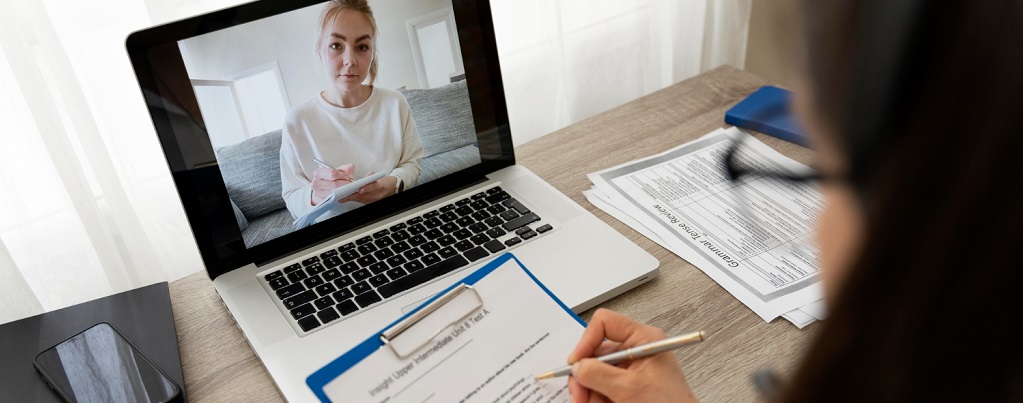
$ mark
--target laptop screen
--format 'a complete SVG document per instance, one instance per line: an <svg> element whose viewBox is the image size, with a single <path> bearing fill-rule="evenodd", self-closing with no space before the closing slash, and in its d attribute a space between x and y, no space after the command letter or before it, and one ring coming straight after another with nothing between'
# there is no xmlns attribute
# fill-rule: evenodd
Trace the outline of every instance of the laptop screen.
<svg viewBox="0 0 1023 403"><path fill-rule="evenodd" d="M139 32L129 37L128 48L206 265L220 266L219 271L280 256L426 200L513 160L489 16L481 22L476 2L441 0L373 0L365 1L273 1L252 3ZM489 40L463 43L474 35Z"/></svg>

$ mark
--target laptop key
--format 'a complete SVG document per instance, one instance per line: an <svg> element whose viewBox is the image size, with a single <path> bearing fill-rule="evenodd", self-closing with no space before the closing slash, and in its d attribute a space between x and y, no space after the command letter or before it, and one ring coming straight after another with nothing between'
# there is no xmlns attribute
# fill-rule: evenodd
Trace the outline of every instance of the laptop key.
<svg viewBox="0 0 1023 403"><path fill-rule="evenodd" d="M315 316L310 315L297 321L302 330L307 332L313 330L321 325Z"/></svg>
<svg viewBox="0 0 1023 403"><path fill-rule="evenodd" d="M497 238L506 234L507 232L503 230L503 228L499 226L490 229L485 232L486 234L492 238Z"/></svg>
<svg viewBox="0 0 1023 403"><path fill-rule="evenodd" d="M377 250L378 248L374 245L371 243L365 243L367 244L360 245L357 249L360 254L364 256L373 252Z"/></svg>
<svg viewBox="0 0 1023 403"><path fill-rule="evenodd" d="M404 265L403 267L407 272L411 273L422 269L426 267L425 266L424 264L417 260L412 260Z"/></svg>
<svg viewBox="0 0 1023 403"><path fill-rule="evenodd" d="M467 227L467 229L471 231L474 234L478 234L486 231L488 227L484 224L480 223L476 223Z"/></svg>
<svg viewBox="0 0 1023 403"><path fill-rule="evenodd" d="M402 269L400 268L395 268L387 271L387 276L392 280L396 280L399 278L403 277L408 274Z"/></svg>
<svg viewBox="0 0 1023 403"><path fill-rule="evenodd" d="M360 281L352 285L350 289L354 294L358 295L366 292L371 290L372 288L368 283L364 281Z"/></svg>
<svg viewBox="0 0 1023 403"><path fill-rule="evenodd" d="M482 246L490 252L493 253L503 250L506 248L504 244L497 240L492 240L486 243Z"/></svg>
<svg viewBox="0 0 1023 403"><path fill-rule="evenodd" d="M487 195L492 195L499 192L501 192L504 190L499 186L494 186L496 187L491 188L486 191Z"/></svg>
<svg viewBox="0 0 1023 403"><path fill-rule="evenodd" d="M385 249L383 249L376 251L373 255L376 259L380 260L384 260L395 255L395 253L389 248Z"/></svg>
<svg viewBox="0 0 1023 403"><path fill-rule="evenodd" d="M417 235L422 233L426 231L427 229L424 225L420 224L416 224L409 227L408 232L413 235ZM420 220L422 220L422 218L416 217Z"/></svg>
<svg viewBox="0 0 1023 403"><path fill-rule="evenodd" d="M450 235L445 235L437 239L437 243L442 246L448 246L453 244L458 241L457 240L454 236Z"/></svg>
<svg viewBox="0 0 1023 403"><path fill-rule="evenodd" d="M460 252L464 252L476 246L470 241L468 240L464 240L455 244L454 247L456 249Z"/></svg>
<svg viewBox="0 0 1023 403"><path fill-rule="evenodd" d="M340 253L339 257L345 262L349 262L356 259L360 256L360 254L357 250L353 249Z"/></svg>
<svg viewBox="0 0 1023 403"><path fill-rule="evenodd" d="M471 214L474 210L468 204L455 208L454 212L458 214L461 217L467 216Z"/></svg>
<svg viewBox="0 0 1023 403"><path fill-rule="evenodd" d="M370 278L369 281L370 284L375 287L379 287L390 282L390 279L383 273Z"/></svg>
<svg viewBox="0 0 1023 403"><path fill-rule="evenodd" d="M457 207L453 204L449 204L444 206L439 209L442 213L451 211L455 209Z"/></svg>
<svg viewBox="0 0 1023 403"><path fill-rule="evenodd" d="M311 265L306 268L306 272L311 276L316 275L325 271L326 271L326 269L322 264L318 263Z"/></svg>
<svg viewBox="0 0 1023 403"><path fill-rule="evenodd" d="M286 308L292 309L310 302L316 299L316 294L312 290L308 290L297 294L291 297L284 300L283 302Z"/></svg>
<svg viewBox="0 0 1023 403"><path fill-rule="evenodd" d="M382 273L390 268L388 265L383 262L378 262L369 266L368 269L374 274L378 274Z"/></svg>
<svg viewBox="0 0 1023 403"><path fill-rule="evenodd" d="M334 309L333 307L328 307L323 310L317 313L316 315L322 323L328 323L339 318L340 316Z"/></svg>
<svg viewBox="0 0 1023 403"><path fill-rule="evenodd" d="M476 261L486 257L491 254L482 247L475 247L464 252L464 256L470 261Z"/></svg>
<svg viewBox="0 0 1023 403"><path fill-rule="evenodd" d="M470 216L472 215L467 215L456 220L456 223L461 227L467 227L470 225L475 223L476 221L475 219Z"/></svg>
<svg viewBox="0 0 1023 403"><path fill-rule="evenodd" d="M374 243L378 248L385 248L389 246L394 244L394 242L389 236L385 236L376 240Z"/></svg>
<svg viewBox="0 0 1023 403"><path fill-rule="evenodd" d="M287 276L289 281L293 283L295 283L307 278L308 276L305 272L300 270L301 271L296 271L288 274Z"/></svg>
<svg viewBox="0 0 1023 403"><path fill-rule="evenodd" d="M490 212L486 210L478 210L471 214L470 217L471 217L477 221L481 221L494 215Z"/></svg>
<svg viewBox="0 0 1023 403"><path fill-rule="evenodd" d="M330 295L327 295L314 301L313 304L316 308L320 310L325 309L333 305L334 301Z"/></svg>
<svg viewBox="0 0 1023 403"><path fill-rule="evenodd" d="M529 232L533 230L527 226L520 228L515 231L515 234L520 236L527 232Z"/></svg>
<svg viewBox="0 0 1023 403"><path fill-rule="evenodd" d="M521 238L515 237L505 241L505 245L509 246L510 247L522 242Z"/></svg>
<svg viewBox="0 0 1023 403"><path fill-rule="evenodd" d="M312 289L320 285L324 284L323 279L319 275L315 275L305 280L304 279L303 283L307 288Z"/></svg>
<svg viewBox="0 0 1023 403"><path fill-rule="evenodd" d="M540 217L533 213L528 213L517 218L511 220L503 224L504 230L511 231L517 229L521 227L537 221L540 221Z"/></svg>
<svg viewBox="0 0 1023 403"><path fill-rule="evenodd" d="M320 258L317 256L313 256L302 261L302 265L304 266L308 266L312 264L320 261Z"/></svg>
<svg viewBox="0 0 1023 403"><path fill-rule="evenodd" d="M346 288L344 288L332 294L333 300L342 302L355 296L351 291Z"/></svg>
<svg viewBox="0 0 1023 403"><path fill-rule="evenodd" d="M358 307L364 308L382 300L381 296L375 291L371 290L367 292L359 295L354 298L355 302L360 306Z"/></svg>
<svg viewBox="0 0 1023 403"><path fill-rule="evenodd" d="M521 238L525 240L531 239L532 238L538 235L536 232L533 231L529 231L521 235Z"/></svg>
<svg viewBox="0 0 1023 403"><path fill-rule="evenodd" d="M355 312L359 309L356 305L353 300L349 299L337 304L335 308L336 308L338 312L342 315L348 315Z"/></svg>
<svg viewBox="0 0 1023 403"><path fill-rule="evenodd" d="M425 254L419 249L412 249L403 253L403 256L408 260L415 260L423 256Z"/></svg>
<svg viewBox="0 0 1023 403"><path fill-rule="evenodd" d="M407 224L411 226L421 223L423 220L423 218L421 217L414 217L406 221L406 225Z"/></svg>
<svg viewBox="0 0 1023 403"><path fill-rule="evenodd" d="M440 249L440 245L435 242L431 241L420 246L420 250L421 250L425 253L429 253L434 252Z"/></svg>
<svg viewBox="0 0 1023 403"><path fill-rule="evenodd" d="M360 269L352 274L353 279L357 282L359 282L368 278L372 276L372 273L367 269Z"/></svg>
<svg viewBox="0 0 1023 403"><path fill-rule="evenodd" d="M300 319L301 318L315 313L316 309L313 304L307 303L306 304L296 307L290 310L291 315L296 319Z"/></svg>
<svg viewBox="0 0 1023 403"><path fill-rule="evenodd" d="M429 240L434 240L444 235L443 232L438 229L433 229L426 231L423 235Z"/></svg>
<svg viewBox="0 0 1023 403"><path fill-rule="evenodd" d="M284 273L286 273L287 274L301 269L301 265L297 263L288 266L283 269Z"/></svg>
<svg viewBox="0 0 1023 403"><path fill-rule="evenodd" d="M470 237L469 239L473 244L478 245L482 245L490 240L490 239L491 238L484 234L480 234Z"/></svg>
<svg viewBox="0 0 1023 403"><path fill-rule="evenodd" d="M351 250L355 248L355 244L350 242L337 248L337 250L341 253Z"/></svg>
<svg viewBox="0 0 1023 403"><path fill-rule="evenodd" d="M283 300L290 297L302 292L306 290L305 286L300 283L295 283L276 290L278 297Z"/></svg>
<svg viewBox="0 0 1023 403"><path fill-rule="evenodd" d="M372 237L375 239L385 237L383 236L389 235L390 231L388 229L384 229L373 233Z"/></svg>
<svg viewBox="0 0 1023 403"><path fill-rule="evenodd" d="M483 221L486 226L491 227L497 227L503 224L505 222L504 221L501 217L497 216L493 216L493 217L488 218Z"/></svg>
<svg viewBox="0 0 1023 403"><path fill-rule="evenodd" d="M495 204L500 202L512 198L508 193L503 191L500 191L488 196L484 200L491 204Z"/></svg>
<svg viewBox="0 0 1023 403"><path fill-rule="evenodd" d="M359 266L364 268L378 261L373 255L367 255L359 258L356 262L357 262Z"/></svg>
<svg viewBox="0 0 1023 403"><path fill-rule="evenodd" d="M391 238L395 241L398 242L406 240L412 236L405 230L401 230L399 231L392 232Z"/></svg>
<svg viewBox="0 0 1023 403"><path fill-rule="evenodd" d="M391 257L386 260L387 264L392 267L398 267L404 264L408 261L404 257L400 255L396 255Z"/></svg>
<svg viewBox="0 0 1023 403"><path fill-rule="evenodd" d="M488 203L483 200L475 200L468 205L473 208L475 210L481 210L485 209L488 205Z"/></svg>
<svg viewBox="0 0 1023 403"><path fill-rule="evenodd" d="M474 200L481 199L487 196L485 192L480 192L471 196L471 199Z"/></svg>
<svg viewBox="0 0 1023 403"><path fill-rule="evenodd" d="M440 230L444 232L445 234L449 234L461 228L458 224L449 222L440 226Z"/></svg>
<svg viewBox="0 0 1023 403"><path fill-rule="evenodd" d="M509 221L519 217L519 214L513 210L508 210L504 212L498 215L498 216L507 221Z"/></svg>
<svg viewBox="0 0 1023 403"><path fill-rule="evenodd" d="M335 286L340 289L345 288L354 284L355 282L350 276L345 275L334 281Z"/></svg>
<svg viewBox="0 0 1023 403"><path fill-rule="evenodd" d="M447 259L417 271L383 286L378 289L381 295L387 298L425 283L433 279L456 270L469 264L469 263L463 256L456 256L450 259Z"/></svg>
<svg viewBox="0 0 1023 403"><path fill-rule="evenodd" d="M542 234L553 229L553 227L549 224L544 224L536 229L537 232Z"/></svg>
<svg viewBox="0 0 1023 403"><path fill-rule="evenodd" d="M411 249L411 247L407 242L403 241L401 241L391 246L390 249L396 253L400 254Z"/></svg>
<svg viewBox="0 0 1023 403"><path fill-rule="evenodd" d="M372 241L372 237L371 236L368 236L361 238L356 241L356 245L363 245Z"/></svg>
<svg viewBox="0 0 1023 403"><path fill-rule="evenodd" d="M427 242L427 240L424 236L420 235L416 235L411 237L408 241L408 243L412 246L416 247L423 244Z"/></svg>
<svg viewBox="0 0 1023 403"><path fill-rule="evenodd" d="M441 259L447 259L457 255L458 254L453 247L447 247L442 249L437 252L439 255ZM424 262L425 264L425 259Z"/></svg>
<svg viewBox="0 0 1023 403"><path fill-rule="evenodd" d="M283 280L284 275L282 271L278 270L267 274L264 276L265 280L270 281L277 278L282 278Z"/></svg>
<svg viewBox="0 0 1023 403"><path fill-rule="evenodd" d="M462 229L458 230L451 234L459 240L463 240L471 236L472 236L472 232L467 229Z"/></svg>
<svg viewBox="0 0 1023 403"><path fill-rule="evenodd" d="M424 223L424 224L427 228L432 229L440 226L444 223L436 217L431 217L433 218L428 218Z"/></svg>
<svg viewBox="0 0 1023 403"><path fill-rule="evenodd" d="M423 214L423 219L424 217L427 221L431 218L435 218L440 214L438 210L433 210Z"/></svg>
<svg viewBox="0 0 1023 403"><path fill-rule="evenodd" d="M508 207L513 209L520 214L523 215L531 212L527 207L520 202L514 199L509 199L503 203Z"/></svg>
<svg viewBox="0 0 1023 403"><path fill-rule="evenodd" d="M330 269L323 273L322 276L325 282L331 282L338 278L340 278L342 275L338 269Z"/></svg>
<svg viewBox="0 0 1023 403"><path fill-rule="evenodd" d="M493 204L489 206L488 206L486 210L488 212L492 214L499 214L507 210L507 208L501 204Z"/></svg>
<svg viewBox="0 0 1023 403"><path fill-rule="evenodd" d="M338 268L342 273L346 274L350 274L355 271L359 269L359 267L356 262L351 262L343 265Z"/></svg>
<svg viewBox="0 0 1023 403"><path fill-rule="evenodd" d="M389 228L392 233L395 233L399 231L403 230L408 226L404 223L399 223L394 225Z"/></svg>
<svg viewBox="0 0 1023 403"><path fill-rule="evenodd" d="M331 257L338 255L338 251L333 249L330 249L320 254L321 259L327 259Z"/></svg>
<svg viewBox="0 0 1023 403"><path fill-rule="evenodd" d="M336 256L332 256L323 260L323 265L329 268L337 267L343 263L343 261L340 257Z"/></svg>
<svg viewBox="0 0 1023 403"><path fill-rule="evenodd" d="M461 199L455 202L456 208L456 210L458 206L462 206L467 204L471 202L471 200L467 198L463 199Z"/></svg>
<svg viewBox="0 0 1023 403"><path fill-rule="evenodd" d="M435 253L429 253L421 258L422 263L426 266L428 266L439 263L442 259Z"/></svg>
<svg viewBox="0 0 1023 403"><path fill-rule="evenodd" d="M281 277L277 277L269 281L269 284L273 290L276 290L281 288L287 285L289 283L288 282L285 278Z"/></svg>
<svg viewBox="0 0 1023 403"><path fill-rule="evenodd" d="M324 296L334 293L337 289L333 283L329 282L316 287L315 290L319 296L323 297Z"/></svg>
<svg viewBox="0 0 1023 403"><path fill-rule="evenodd" d="M442 213L438 216L443 222L448 223L457 219L458 215L450 211Z"/></svg>

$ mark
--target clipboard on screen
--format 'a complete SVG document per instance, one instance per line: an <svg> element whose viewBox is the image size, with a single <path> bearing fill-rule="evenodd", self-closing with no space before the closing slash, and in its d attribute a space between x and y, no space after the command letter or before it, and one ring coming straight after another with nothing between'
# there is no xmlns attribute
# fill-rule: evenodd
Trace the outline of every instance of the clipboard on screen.
<svg viewBox="0 0 1023 403"><path fill-rule="evenodd" d="M561 365L582 334L586 323L555 296L514 256L508 252L474 272L307 377L306 383L322 402L341 401L411 402L432 401L491 401L502 396L509 397L524 390L547 395L567 394L564 382L535 381L531 375Z"/></svg>

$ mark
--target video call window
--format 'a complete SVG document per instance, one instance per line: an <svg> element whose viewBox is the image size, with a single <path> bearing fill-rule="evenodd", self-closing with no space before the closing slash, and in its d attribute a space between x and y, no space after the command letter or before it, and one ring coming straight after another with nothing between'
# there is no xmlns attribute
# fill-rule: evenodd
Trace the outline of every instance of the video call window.
<svg viewBox="0 0 1023 403"><path fill-rule="evenodd" d="M332 1L184 40L178 44L247 249L327 219L344 220L343 215L353 209L480 163L479 151L452 8L449 0Z"/></svg>

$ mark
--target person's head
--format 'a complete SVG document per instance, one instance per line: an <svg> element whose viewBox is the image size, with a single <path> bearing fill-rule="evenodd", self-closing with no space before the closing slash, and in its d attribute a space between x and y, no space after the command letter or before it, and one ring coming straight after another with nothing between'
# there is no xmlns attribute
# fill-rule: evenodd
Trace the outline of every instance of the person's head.
<svg viewBox="0 0 1023 403"><path fill-rule="evenodd" d="M368 81L368 85L373 85L378 71L379 57L376 42L378 32L376 23L372 10L366 0L330 0L321 12L320 28L315 47L316 55L322 63L332 89L341 92L351 91Z"/></svg>
<svg viewBox="0 0 1023 403"><path fill-rule="evenodd" d="M820 151L826 208L818 230L830 315L782 399L786 401L1023 400L1023 315L1017 296L1023 283L1023 270L1015 255L1023 240L1023 166L1018 155L1023 149L1023 13L1022 2L848 0L804 1L805 70L797 92L797 109Z"/></svg>

